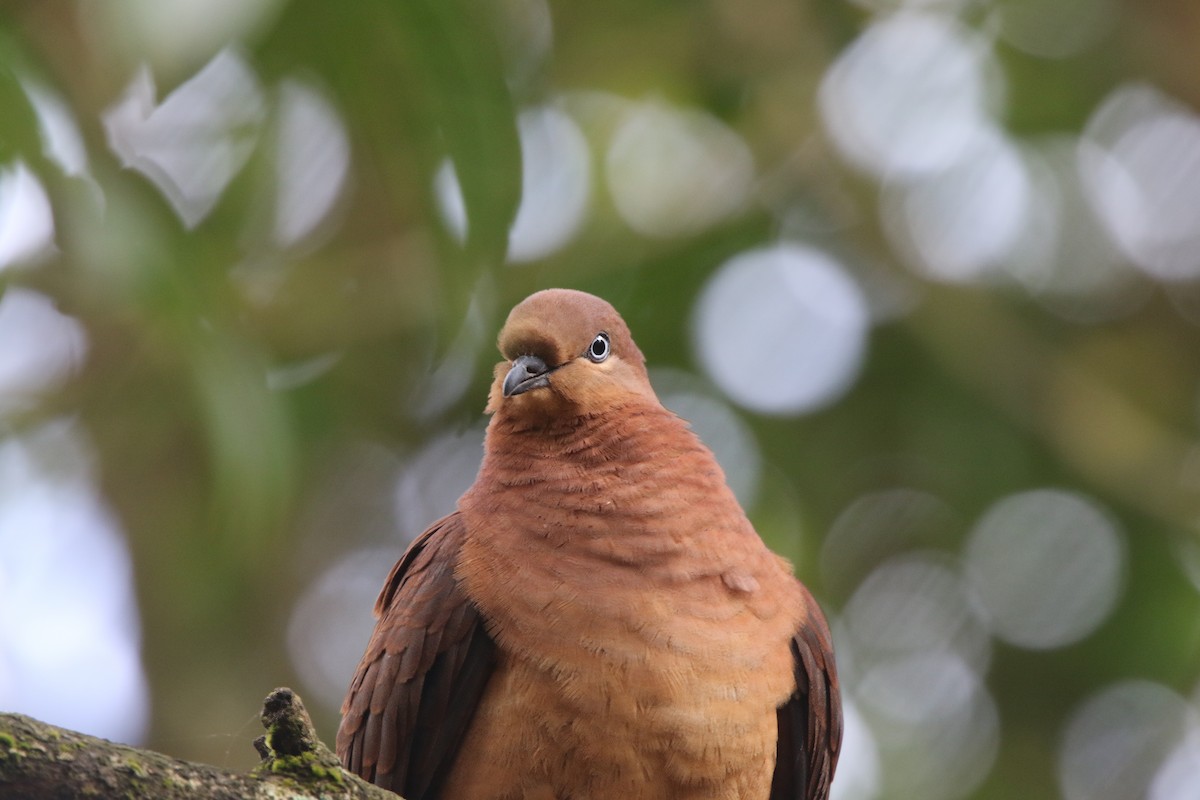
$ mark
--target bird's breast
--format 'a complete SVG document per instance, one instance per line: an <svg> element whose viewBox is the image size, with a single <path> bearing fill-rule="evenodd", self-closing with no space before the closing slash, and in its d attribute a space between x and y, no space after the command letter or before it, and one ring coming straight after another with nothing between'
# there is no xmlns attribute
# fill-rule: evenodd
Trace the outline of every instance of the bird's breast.
<svg viewBox="0 0 1200 800"><path fill-rule="evenodd" d="M765 797L774 761L776 710L795 688L789 643L805 603L790 570L768 550L751 527L711 455L678 420L660 408L596 420L554 441L508 432L493 419L484 465L474 487L459 501L468 532L455 572L498 645L500 661L470 736L483 729L516 744L487 744L492 765L509 757L523 759L528 774L543 772L547 784L571 786L563 770L608 777L592 797ZM668 786L670 790L629 793L633 787Z"/></svg>
<svg viewBox="0 0 1200 800"><path fill-rule="evenodd" d="M545 757L538 770L579 769L617 781L593 796L755 797L719 786L757 787L774 767L775 710L794 689L789 642L802 601L792 595L794 580L754 534L717 527L739 523L714 518L701 527L666 525L667 515L639 520L625 519L621 498L612 498L615 507L565 512L558 506L558 519L539 519L536 501L522 522L496 524L503 517L491 516L487 534L469 538L460 560L458 575L484 616L502 655L494 701L484 702L486 725L497 731L519 732L515 738ZM628 794L635 787L658 785L674 787L657 794ZM610 743L623 742L619 756Z"/></svg>

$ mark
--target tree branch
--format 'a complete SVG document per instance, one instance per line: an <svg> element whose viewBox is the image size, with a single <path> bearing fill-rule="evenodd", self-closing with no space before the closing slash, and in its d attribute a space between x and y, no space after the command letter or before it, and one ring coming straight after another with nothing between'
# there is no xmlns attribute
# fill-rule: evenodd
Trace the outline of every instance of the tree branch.
<svg viewBox="0 0 1200 800"><path fill-rule="evenodd" d="M346 798L350 800L396 800L397 796L343 771L335 755L319 740L299 696L288 688L274 690L265 700L261 718L267 733L253 743L264 761L249 774L238 774L58 728L18 714L0 714L0 796L53 800L86 797L108 797L222 800L276 800L280 798Z"/></svg>

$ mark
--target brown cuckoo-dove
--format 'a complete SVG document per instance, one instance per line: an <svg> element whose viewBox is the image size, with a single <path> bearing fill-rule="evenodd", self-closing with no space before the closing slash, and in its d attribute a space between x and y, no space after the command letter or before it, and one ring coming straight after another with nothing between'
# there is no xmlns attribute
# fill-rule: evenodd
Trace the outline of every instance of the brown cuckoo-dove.
<svg viewBox="0 0 1200 800"><path fill-rule="evenodd" d="M820 609L786 562L766 548L735 498L713 456L684 422L662 406L651 387L642 355L620 316L607 302L582 292L556 289L536 293L515 307L502 330L482 467L454 513L436 522L413 543L392 570L376 603L377 625L345 698L336 749L347 769L409 798L580 800L726 798L825 800L841 748L842 717L830 636Z"/></svg>

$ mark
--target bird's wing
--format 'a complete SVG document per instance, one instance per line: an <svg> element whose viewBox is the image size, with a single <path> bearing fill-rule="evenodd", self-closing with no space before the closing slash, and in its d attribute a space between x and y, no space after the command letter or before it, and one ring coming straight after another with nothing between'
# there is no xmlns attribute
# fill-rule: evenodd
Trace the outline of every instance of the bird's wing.
<svg viewBox="0 0 1200 800"><path fill-rule="evenodd" d="M433 524L411 546L393 568L376 603L377 625L346 695L336 742L338 755L347 769L380 786L403 794L409 800L435 797L454 760L494 666L496 651L479 613L454 578L454 567L467 530L457 511Z"/></svg>
<svg viewBox="0 0 1200 800"><path fill-rule="evenodd" d="M777 759L769 800L827 800L840 749L843 723L838 683L828 629L818 610L803 621L791 641L796 689L786 703L777 710L778 728Z"/></svg>

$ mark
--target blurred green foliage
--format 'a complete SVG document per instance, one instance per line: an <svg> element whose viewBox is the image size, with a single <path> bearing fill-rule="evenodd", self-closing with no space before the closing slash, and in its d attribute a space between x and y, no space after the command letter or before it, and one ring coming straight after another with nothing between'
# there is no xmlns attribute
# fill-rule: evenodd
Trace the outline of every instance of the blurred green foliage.
<svg viewBox="0 0 1200 800"><path fill-rule="evenodd" d="M62 414L79 416L98 450L103 493L117 511L132 547L153 703L150 746L187 758L246 766L256 704L272 686L298 683L284 645L289 613L298 594L325 566L359 546L399 541L377 510L390 502L386 481L351 487L341 473L348 450L366 443L406 455L437 434L479 421L495 357L490 341L510 306L538 287L571 286L602 294L623 312L651 364L698 371L689 331L699 289L725 258L774 240L785 227L783 210L802 209L807 241L888 275L916 301L873 329L863 370L850 392L829 408L790 418L743 414L769 466L752 518L836 615L857 584L824 580L817 570L822 541L842 510L863 493L904 485L933 493L950 511L929 545L953 553L980 512L1008 493L1044 486L1071 486L1112 509L1128 536L1130 567L1122 603L1096 634L1075 645L1040 653L998 644L987 681L999 707L1002 739L998 763L975 798L1057 798L1055 759L1063 721L1077 703L1111 681L1138 676L1194 693L1200 642L1196 594L1177 553L1196 546L1199 478L1196 443L1200 341L1185 299L1195 286L1147 286L1147 299L1121 318L1093 325L1066 321L1005 281L941 285L910 275L880 229L875 182L838 162L817 118L816 89L830 63L869 21L866 11L838 1L552 3L552 46L539 55L513 24L522 3L457 0L255 3L236 24L198 29L193 44L173 52L150 46L155 28L130 26L145 4L12 0L0 9L0 165L21 157L42 178L55 214L57 252L39 267L0 273L0 284L36 287L85 324L91 348L81 375L32 410L6 421L12 434ZM517 112L572 92L661 97L714 114L746 140L759 166L759 203L692 236L645 238L628 230L598 187L585 225L570 245L530 264L506 265L504 255L522 191ZM318 87L340 114L351 144L349 182L325 231L296 247L270 241L272 153L266 134L205 219L189 231L156 188L113 156L101 121L143 62L155 73L160 101L230 43L240 47L262 83L270 110L283 80L296 76ZM1185 0L1125 6L1101 41L1072 57L1050 61L996 45L1009 88L1003 121L1021 136L1077 131L1101 97L1130 76L1149 77L1189 103L1200 101L1200 76L1188 68L1200 27ZM55 89L75 114L89 157L90 177L67 176L44 156L36 118L17 77L31 75ZM414 412L458 337L473 356L467 389L431 414ZM436 171L452 158L470 226L461 244L441 220L434 191ZM268 389L267 373L333 355L327 371L287 392ZM599 171L609 122L584 125ZM315 713L326 739L332 738L336 708ZM981 27L994 3L979 3L963 17ZM334 487L364 505L330 498Z"/></svg>

